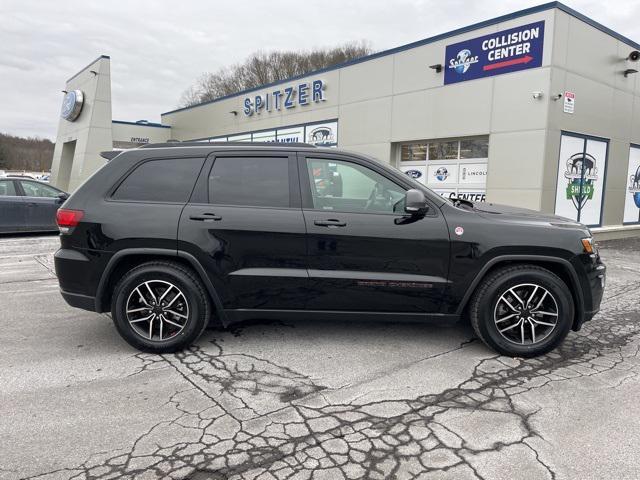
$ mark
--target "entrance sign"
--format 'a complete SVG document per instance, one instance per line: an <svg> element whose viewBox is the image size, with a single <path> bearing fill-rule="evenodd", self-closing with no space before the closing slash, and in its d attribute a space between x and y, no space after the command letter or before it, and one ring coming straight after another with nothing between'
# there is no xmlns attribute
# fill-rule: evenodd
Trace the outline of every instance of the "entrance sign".
<svg viewBox="0 0 640 480"><path fill-rule="evenodd" d="M563 133L561 137L561 144L558 165L555 214L572 219L590 226L599 226L601 222L601 212L607 159L608 141L575 134Z"/></svg>
<svg viewBox="0 0 640 480"><path fill-rule="evenodd" d="M542 64L542 60L544 37L544 21L530 24L498 32L450 45L446 49L444 85L538 67Z"/></svg>
<svg viewBox="0 0 640 480"><path fill-rule="evenodd" d="M640 146L634 146L630 147L627 181L627 185L625 193L625 201L623 223L640 223Z"/></svg>

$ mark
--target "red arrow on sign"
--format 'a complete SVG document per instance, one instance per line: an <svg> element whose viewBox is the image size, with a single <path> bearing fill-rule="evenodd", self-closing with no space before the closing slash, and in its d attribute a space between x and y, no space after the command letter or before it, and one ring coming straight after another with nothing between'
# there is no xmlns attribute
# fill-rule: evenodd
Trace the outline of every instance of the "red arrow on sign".
<svg viewBox="0 0 640 480"><path fill-rule="evenodd" d="M483 70L485 71L497 69L519 64L524 64L528 63L533 60L533 57L526 55L526 56L504 61L490 64L483 66Z"/></svg>

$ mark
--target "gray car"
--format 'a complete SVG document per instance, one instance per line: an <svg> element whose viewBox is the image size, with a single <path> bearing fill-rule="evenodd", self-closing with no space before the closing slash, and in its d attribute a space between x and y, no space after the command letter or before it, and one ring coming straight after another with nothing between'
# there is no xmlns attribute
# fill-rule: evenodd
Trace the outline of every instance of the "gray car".
<svg viewBox="0 0 640 480"><path fill-rule="evenodd" d="M31 179L6 177L0 179L0 233L10 233L30 231L57 231L56 213L61 204L68 198L69 194L48 184Z"/></svg>

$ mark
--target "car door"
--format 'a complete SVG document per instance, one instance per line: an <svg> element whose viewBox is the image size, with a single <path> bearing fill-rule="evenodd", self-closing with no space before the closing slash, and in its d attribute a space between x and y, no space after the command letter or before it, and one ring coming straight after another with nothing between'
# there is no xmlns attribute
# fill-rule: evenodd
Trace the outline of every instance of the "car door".
<svg viewBox="0 0 640 480"><path fill-rule="evenodd" d="M232 310L303 309L308 281L305 260L306 253L305 226L301 209L295 153L253 152L220 153L209 158L190 201L181 215L179 231L179 249L195 256L207 272L229 316Z"/></svg>
<svg viewBox="0 0 640 480"><path fill-rule="evenodd" d="M26 218L26 204L23 199L18 190L14 180L8 179L0 179L0 232L17 232L25 230Z"/></svg>
<svg viewBox="0 0 640 480"><path fill-rule="evenodd" d="M57 230L56 217L56 213L63 201L60 197L61 191L51 186L34 181L26 180L17 180L23 193L23 199L26 204L26 229L31 230Z"/></svg>
<svg viewBox="0 0 640 480"><path fill-rule="evenodd" d="M439 209L432 205L425 217L406 217L403 204L406 188L391 176L386 176L382 168L358 158L324 153L320 154L307 153L299 157L299 166L303 211L307 231L308 263L311 291L306 308L310 310L422 313L437 313L447 286L449 255L449 237L445 221Z"/></svg>

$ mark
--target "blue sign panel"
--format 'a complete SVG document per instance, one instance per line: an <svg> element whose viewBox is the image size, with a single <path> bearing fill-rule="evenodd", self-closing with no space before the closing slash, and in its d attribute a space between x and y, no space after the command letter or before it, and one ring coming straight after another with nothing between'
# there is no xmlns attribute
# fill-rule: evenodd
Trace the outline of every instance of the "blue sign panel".
<svg viewBox="0 0 640 480"><path fill-rule="evenodd" d="M538 67L542 64L544 36L544 21L529 24L447 46L446 51L444 85Z"/></svg>

